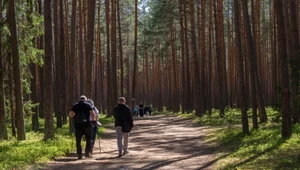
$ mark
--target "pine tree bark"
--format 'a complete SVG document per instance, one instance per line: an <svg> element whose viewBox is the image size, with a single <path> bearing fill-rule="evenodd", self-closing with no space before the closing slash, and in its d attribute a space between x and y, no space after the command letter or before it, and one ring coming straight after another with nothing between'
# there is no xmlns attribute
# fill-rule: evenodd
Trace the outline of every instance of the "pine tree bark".
<svg viewBox="0 0 300 170"><path fill-rule="evenodd" d="M239 2L238 0L234 0L234 17L235 35L235 39L238 55L237 59L238 61L238 74L240 94L240 103L242 118L243 133L248 134L249 134L249 128L247 112L247 107L246 109L247 101L245 88L244 75L244 71L242 51L241 42L240 23L240 16L241 18L240 11Z"/></svg>
<svg viewBox="0 0 300 170"><path fill-rule="evenodd" d="M52 35L52 29L51 8L51 0L45 0L44 3L44 26L45 34L44 32L45 38L45 51L44 49L45 57L45 70L47 70L47 72L45 72L45 77L47 77L45 80L45 97L44 95L45 101L45 125L44 140L53 139L54 139L54 135L53 106L53 56Z"/></svg>
<svg viewBox="0 0 300 170"><path fill-rule="evenodd" d="M17 136L17 140L24 140L26 139L25 130L24 116L23 107L23 96L22 89L20 63L20 59L18 45L18 41L16 24L15 13L15 7L14 0L8 1L8 5L7 14L9 30L11 35L10 39L12 54L13 63L14 75L15 89L14 89L16 101L16 118Z"/></svg>
<svg viewBox="0 0 300 170"><path fill-rule="evenodd" d="M39 93L38 97L40 102L39 103L39 116L40 118L44 118L44 96L44 67L38 66L39 80L38 85L39 91L38 89ZM44 47L44 38L45 37L41 36L39 38L39 50L42 50ZM42 1L40 0L38 0L38 12L41 16L43 15L42 8Z"/></svg>
<svg viewBox="0 0 300 170"><path fill-rule="evenodd" d="M135 100L136 94L137 77L138 75L138 64L137 59L138 61L137 46L137 35L138 37L137 32L138 19L137 21L138 14L138 5L137 0L135 0L135 19L134 36L134 65L133 72L132 89L132 96L131 94L132 100ZM131 107L132 108L134 107L134 103L132 101L130 105Z"/></svg>
<svg viewBox="0 0 300 170"><path fill-rule="evenodd" d="M188 22L187 14L188 16L187 7L188 6L187 1L184 1L183 6L184 19L184 23L185 29L184 30L185 42L184 40L185 47L186 65L186 81L185 79L186 86L185 84L186 90L186 99L185 97L186 102L186 106L187 112L191 112L193 109L193 97L190 96L192 96L191 81L191 72L190 53L189 43L188 36Z"/></svg>
<svg viewBox="0 0 300 170"><path fill-rule="evenodd" d="M54 81L53 100L54 106L53 104L56 119L60 119L60 118L59 114L61 109L59 108L61 107L60 102L62 100L59 95L60 95L60 88L59 84L60 80L60 76L61 76L59 68L60 64L60 46L59 33L60 35L59 28L59 23L60 25L59 19L60 15L59 11L60 7L58 3L59 3L60 0L57 0L53 1L53 20L54 28L53 32L54 32L53 36L54 40L54 71L53 69L54 77ZM60 122L61 120L57 121Z"/></svg>
<svg viewBox="0 0 300 170"><path fill-rule="evenodd" d="M72 0L72 7L71 26L71 39L70 46L71 44L71 49L69 57L69 65L68 70L69 74L68 85L68 102L67 106L70 108L76 100L75 91L75 87L74 89L75 83L75 76L76 72L75 65L75 59L77 55L76 50L76 28L77 22L76 18L77 14L77 0ZM70 125L73 123L70 122L68 123L71 123Z"/></svg>
<svg viewBox="0 0 300 170"><path fill-rule="evenodd" d="M199 42L201 51L200 60L201 65L200 78L201 76L200 85L200 94L202 99L201 100L201 111L204 115L206 109L207 109L206 103L208 99L206 93L207 95L207 89L205 84L206 80L205 74L206 64L206 46L205 42L206 38L205 39L206 28L205 23L206 18L205 13L206 5L206 1L201 1L201 36L198 36L202 39Z"/></svg>
<svg viewBox="0 0 300 170"><path fill-rule="evenodd" d="M77 0L72 0L72 7L71 26L71 39L70 43L71 47L70 55L68 56L69 60L68 75L68 101L66 105L67 107L67 109L71 109L72 106L75 101L75 83L76 75L75 77L76 72L76 68L75 59L77 55L76 50L76 29L77 21L76 23L77 13ZM73 119L71 118L69 118L69 131L70 133L74 132L74 126Z"/></svg>
<svg viewBox="0 0 300 170"><path fill-rule="evenodd" d="M260 115L260 122L265 122L267 121L267 117L265 109L264 101L262 95L261 87L261 83L259 77L257 67L257 58L256 51L255 51L253 38L251 32L250 24L249 19L248 8L247 4L247 0L242 0L242 3L245 29L248 48L248 52L250 56L249 56L251 75L252 77L250 81L256 83L251 88L256 91L256 95L251 97L253 97L254 100L255 96L257 98L257 102L258 108ZM253 122L254 123L256 122L257 116L257 115L252 114L254 115Z"/></svg>
<svg viewBox="0 0 300 170"><path fill-rule="evenodd" d="M183 5L181 0L178 0L179 15L180 21L179 20L180 30L180 46L181 70L181 96L180 94L181 101L180 101L182 108L182 113L185 113L186 111L186 94L187 96L186 91L186 69L185 58L184 51L185 53L184 39L184 35L183 18L183 12L182 5Z"/></svg>
<svg viewBox="0 0 300 170"><path fill-rule="evenodd" d="M113 107L114 103L110 102L112 101L112 81L111 74L112 76L111 61L110 44L110 6L110 2L109 0L105 0L105 6L106 24L106 44L107 66L107 113L108 115L112 115Z"/></svg>
<svg viewBox="0 0 300 170"><path fill-rule="evenodd" d="M92 94L92 88L94 83L93 78L93 64L94 56L94 28L95 16L96 0L89 0L88 7L88 22L87 27L88 25L87 32L86 50L86 79L85 83L86 97L87 95L90 99L93 95Z"/></svg>
<svg viewBox="0 0 300 170"><path fill-rule="evenodd" d="M80 81L79 85L80 87L79 91L80 95L83 95L85 91L85 86L84 86L86 78L85 77L85 69L84 65L85 61L83 44L84 28L85 24L83 20L83 5L82 1L84 0L79 0L79 47L82 47L77 49L79 49L79 67Z"/></svg>
<svg viewBox="0 0 300 170"><path fill-rule="evenodd" d="M120 17L120 2L121 1L117 0L117 9L118 25L118 29L119 41L119 45L120 61L120 91L121 89L120 94L122 96L124 96L124 70L123 53L122 36L122 29Z"/></svg>
<svg viewBox="0 0 300 170"><path fill-rule="evenodd" d="M196 107L195 112L196 110L196 115L201 116L203 116L202 108L202 104L201 100L203 100L200 91L201 87L200 86L200 76L199 63L199 58L197 48L196 33L195 26L194 7L194 0L189 0L189 6L191 29L191 35L192 51L192 55L194 67L194 71L195 87L194 86L195 92L195 101Z"/></svg>
<svg viewBox="0 0 300 170"><path fill-rule="evenodd" d="M116 0L112 0L110 1L111 3L111 55L112 61L111 65L112 73L111 71L112 84L111 88L112 92L111 97L111 103L116 103L117 99L118 99L117 86L117 54L116 37Z"/></svg>
<svg viewBox="0 0 300 170"><path fill-rule="evenodd" d="M60 16L59 14L60 20L60 32L59 39L60 43L59 52L60 52L59 57L59 71L58 69L60 75L59 80L59 89L60 93L59 94L59 98L61 99L59 105L60 105L59 109L60 109L57 115L57 127L59 128L63 127L61 126L66 123L67 115L66 116L67 111L66 106L66 101L67 97L66 90L67 92L66 85L66 72L67 68L66 67L65 44L65 40L64 23L63 17L64 18L63 10L64 12L63 4L63 0L60 0L59 3L60 7L59 12L60 10Z"/></svg>
<svg viewBox="0 0 300 170"><path fill-rule="evenodd" d="M6 119L5 104L4 99L5 101L4 86L4 73L3 75L4 69L4 63L3 65L4 57L2 51L2 26L0 29L0 141L3 140L7 140L8 138L6 123L7 120ZM0 6L0 13L2 14L2 6ZM2 20L2 16L1 14L0 16L0 20ZM2 4L2 0L0 0L0 4Z"/></svg>
<svg viewBox="0 0 300 170"><path fill-rule="evenodd" d="M220 37L220 32L223 30L219 30L223 27L220 27L222 21L220 21L219 16L219 11L217 11L217 7L219 2L217 4L216 0L214 0L214 10L215 28L216 46L217 65L218 78L218 82L219 88L218 86L219 94L219 103L220 117L223 117L225 114L225 110L224 112L225 106L224 96L223 73L222 59L222 55L221 48L222 50L222 45L221 41L222 37Z"/></svg>
<svg viewBox="0 0 300 170"><path fill-rule="evenodd" d="M290 100L289 77L288 74L288 61L286 47L286 40L285 29L282 4L282 0L275 0L275 7L277 19L278 31L278 55L280 63L281 84L282 88L282 108L281 112L282 116L282 138L289 138L292 134L292 123L291 119Z"/></svg>
<svg viewBox="0 0 300 170"><path fill-rule="evenodd" d="M300 54L299 35L299 31L298 33L299 28L297 26L297 5L295 0L289 0L290 16L290 30L287 31L290 32L292 41L291 56L291 65L290 86L290 90L291 100L290 98L291 106L291 110L293 123L299 123L300 121L300 103L299 105L300 97L299 86L300 58ZM297 103L298 100L298 105Z"/></svg>

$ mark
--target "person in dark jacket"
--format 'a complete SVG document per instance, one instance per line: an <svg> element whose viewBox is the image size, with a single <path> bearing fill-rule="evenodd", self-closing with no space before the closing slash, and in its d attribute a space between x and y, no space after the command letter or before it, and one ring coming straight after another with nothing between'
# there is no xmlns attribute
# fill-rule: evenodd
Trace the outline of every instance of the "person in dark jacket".
<svg viewBox="0 0 300 170"><path fill-rule="evenodd" d="M69 117L74 118L75 129L76 143L76 148L78 156L78 159L82 159L82 153L81 140L83 135L84 135L86 140L85 153L85 157L91 157L89 153L90 153L91 145L91 131L92 125L91 127L91 120L92 120L95 120L95 114L90 104L86 103L87 98L83 94L80 98L79 102L75 103L69 113ZM91 118L91 119L90 121L90 116Z"/></svg>
<svg viewBox="0 0 300 170"><path fill-rule="evenodd" d="M117 144L119 153L118 157L120 157L123 155L127 154L128 152L127 147L128 149L128 141L129 133L134 126L133 121L132 115L131 114L131 110L129 106L125 104L126 102L125 98L124 97L120 97L118 100L118 104L115 106L114 110L115 126L117 137ZM122 138L124 138L123 145L122 144ZM123 153L122 155L122 151L123 149Z"/></svg>
<svg viewBox="0 0 300 170"><path fill-rule="evenodd" d="M143 117L144 115L144 106L142 102L139 104L139 113L140 117Z"/></svg>

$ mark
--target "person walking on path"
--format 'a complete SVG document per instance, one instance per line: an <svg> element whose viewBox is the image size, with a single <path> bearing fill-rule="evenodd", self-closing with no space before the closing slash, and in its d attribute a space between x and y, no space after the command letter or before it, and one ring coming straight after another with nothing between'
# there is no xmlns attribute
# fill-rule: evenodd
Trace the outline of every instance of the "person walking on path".
<svg viewBox="0 0 300 170"><path fill-rule="evenodd" d="M91 120L93 119L90 117L91 125L92 123L91 132L91 146L90 153L93 154L94 143L95 143L96 138L98 130L98 126L102 125L101 124L99 121L99 113L98 109L94 106L94 103L92 99L87 99L87 104L88 102L91 106L95 114L95 120Z"/></svg>
<svg viewBox="0 0 300 170"><path fill-rule="evenodd" d="M133 121L132 115L131 114L131 110L129 106L125 104L127 102L126 101L124 97L120 97L118 100L118 104L114 107L115 128L117 136L117 140L118 152L119 152L118 157L123 157L121 156L124 155L128 153L128 141L129 133L134 126ZM122 144L122 138L124 138L123 145ZM122 150L123 150L123 154L122 154Z"/></svg>
<svg viewBox="0 0 300 170"><path fill-rule="evenodd" d="M142 102L139 104L139 113L140 117L143 117L144 115L144 106Z"/></svg>
<svg viewBox="0 0 300 170"><path fill-rule="evenodd" d="M83 94L80 98L79 102L75 103L69 113L69 117L74 118L75 130L76 143L76 147L78 158L78 159L82 159L82 153L81 140L83 135L84 135L86 140L85 153L85 157L91 157L89 153L90 153L91 145L91 133L92 127L90 119L91 116L91 120L96 120L95 118L95 114L91 106L91 105L86 102L87 98Z"/></svg>

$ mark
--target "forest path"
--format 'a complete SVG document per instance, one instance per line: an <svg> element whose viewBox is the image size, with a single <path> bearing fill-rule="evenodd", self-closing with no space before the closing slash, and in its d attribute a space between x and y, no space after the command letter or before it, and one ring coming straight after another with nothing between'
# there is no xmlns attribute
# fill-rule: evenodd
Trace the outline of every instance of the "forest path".
<svg viewBox="0 0 300 170"><path fill-rule="evenodd" d="M134 122L136 126L131 132L129 140L129 154L117 159L118 152L117 148L115 131L113 126L105 127L107 128L106 132L102 135L100 143L96 140L93 157L89 159L84 158L81 160L77 160L77 155L73 154L68 157L57 158L50 162L47 166L41 169L60 170L92 170L96 169L105 170L128 170L132 169L159 170L177 170L182 169L186 170L205 169L205 170L214 169L214 164L216 160L217 148L209 143L204 141L204 137L212 131L209 128L205 127L194 126L191 120L187 120L172 116L165 116L160 115L156 116L136 117L135 118Z"/></svg>

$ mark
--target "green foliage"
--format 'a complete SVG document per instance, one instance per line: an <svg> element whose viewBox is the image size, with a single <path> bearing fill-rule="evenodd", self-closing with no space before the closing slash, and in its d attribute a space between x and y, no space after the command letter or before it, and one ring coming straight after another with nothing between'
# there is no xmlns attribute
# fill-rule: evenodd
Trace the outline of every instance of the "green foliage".
<svg viewBox="0 0 300 170"><path fill-rule="evenodd" d="M25 120L26 132L27 140L23 141L17 141L14 137L10 136L10 140L6 141L0 141L0 153L6 153L4 154L0 154L0 170L13 169L25 169L30 166L34 164L41 163L45 163L55 157L63 156L69 153L74 153L76 149L75 136L69 134L69 127L66 123L62 128L55 129L55 139L51 140L43 141L44 135L42 131L36 133L31 131L31 120L28 115ZM114 120L113 117L107 117L100 113L100 120L103 125L107 125L113 123ZM101 136L105 130L105 129L102 125L99 129L98 136ZM44 119L39 120L40 127L44 127Z"/></svg>
<svg viewBox="0 0 300 170"><path fill-rule="evenodd" d="M37 108L39 105L39 103L32 103L31 99L30 101L24 101L23 105L25 116L30 115L36 114L32 111L34 109L32 108Z"/></svg>
<svg viewBox="0 0 300 170"><path fill-rule="evenodd" d="M21 78L23 90L26 94L30 94L30 81L32 77L29 68L29 64L34 63L39 65L43 65L43 59L44 51L36 48L36 37L43 35L43 16L39 14L35 11L33 1L15 1L16 18L17 30L19 54L20 58ZM3 39L2 46L3 54L8 54L8 57L10 57L9 54L11 54L11 47L9 43L10 33L6 24L1 25L2 30L2 41ZM1 23L5 23L6 19L5 17ZM7 7L5 5L3 11L5 11Z"/></svg>
<svg viewBox="0 0 300 170"><path fill-rule="evenodd" d="M219 147L219 152L222 153L218 156L217 169L285 169L297 169L300 165L300 150L299 146L300 140L300 127L298 123L293 126L293 134L291 138L285 140L281 138L281 123L280 118L278 119L279 112L268 106L266 110L269 120L268 122L261 124L259 130L252 129L250 135L247 135L242 132L241 121L241 110L227 107L225 110L225 117L221 118L219 115L219 111L214 109L212 111L212 115L205 114L203 117L197 117L194 112L185 114L179 113L179 116L185 118L193 120L197 124L213 127L214 131L206 137L208 141L214 141ZM248 112L249 123L250 125L252 120L251 115L251 108Z"/></svg>
<svg viewBox="0 0 300 170"><path fill-rule="evenodd" d="M224 153L226 157L220 156L220 159L217 164L219 169L294 169L300 166L300 158L299 160L300 152L299 146L300 140L300 129L299 125L294 125L293 130L293 134L291 138L286 140L281 139L281 123L270 121L264 124L261 124L259 130L252 130L250 136L243 134L240 126L234 126L230 129L226 128L223 126L217 130L213 133L217 136L217 142L219 146ZM267 108L267 113L269 117L277 116L278 112Z"/></svg>
<svg viewBox="0 0 300 170"><path fill-rule="evenodd" d="M225 111L225 115L222 119L219 114L219 110L213 109L212 110L212 115L205 114L204 116L200 117L196 116L194 112L185 114L180 114L180 117L188 118L193 119L195 123L197 123L201 125L212 126L229 125L233 125L240 124L241 122L241 113L239 109L232 108L228 107L226 107Z"/></svg>
<svg viewBox="0 0 300 170"><path fill-rule="evenodd" d="M0 152L5 154L0 154L0 169L11 169L20 168L38 162L43 162L47 161L56 156L60 156L71 151L75 149L75 145L70 141L72 141L71 136L62 134L57 134L55 140L43 141L43 134L39 133L27 132L26 136L30 140L22 141L18 141L14 139L7 141L0 141Z"/></svg>

